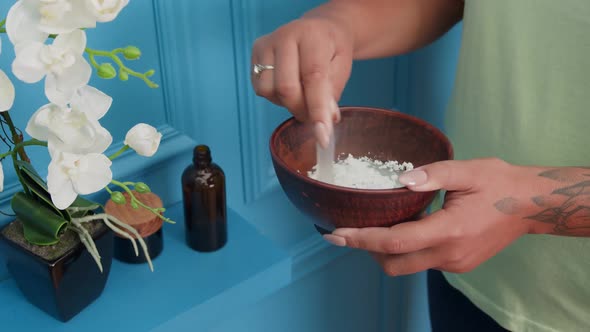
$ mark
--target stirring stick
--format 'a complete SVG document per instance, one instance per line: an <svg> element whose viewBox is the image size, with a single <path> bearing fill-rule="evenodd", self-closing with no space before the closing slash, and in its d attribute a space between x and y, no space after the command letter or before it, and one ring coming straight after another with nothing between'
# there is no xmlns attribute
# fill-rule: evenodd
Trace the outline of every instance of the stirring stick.
<svg viewBox="0 0 590 332"><path fill-rule="evenodd" d="M332 183L334 179L333 168L333 164L335 153L335 141L334 130L331 130L327 147L325 149L321 147L319 143L316 143L317 165L317 169L318 179L323 182Z"/></svg>
<svg viewBox="0 0 590 332"><path fill-rule="evenodd" d="M316 143L317 170L318 180L333 184L334 178L333 164L335 157L335 145L334 122L340 122L340 110L336 100L332 100L331 107L332 108L331 112L333 117L331 122L328 127L316 124L316 137L320 137L327 138L327 143L325 149L318 143Z"/></svg>

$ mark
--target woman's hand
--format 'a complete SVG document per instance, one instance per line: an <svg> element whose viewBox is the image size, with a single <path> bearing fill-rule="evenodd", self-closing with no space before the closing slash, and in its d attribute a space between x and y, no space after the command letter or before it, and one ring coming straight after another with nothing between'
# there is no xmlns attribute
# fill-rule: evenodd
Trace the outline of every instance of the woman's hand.
<svg viewBox="0 0 590 332"><path fill-rule="evenodd" d="M252 64L273 65L275 70L264 70L259 75L253 74L251 79L256 94L286 108L300 121L307 121L315 124L316 137L322 146L326 147L333 128L333 121L339 121L340 114L337 103L351 72L353 49L353 37L345 26L327 18L311 17L296 20L281 27L275 31L256 40L252 53Z"/></svg>
<svg viewBox="0 0 590 332"><path fill-rule="evenodd" d="M256 93L278 105L286 107L298 120L314 123L316 127L316 136L320 144L326 148L332 130L333 122L339 119L338 101L351 72L353 58L358 59L378 58L407 53L430 43L450 29L462 17L464 2L456 0L427 0L417 1L395 0L332 0L325 3L309 11L300 19L290 22L275 31L256 40L252 53L251 64L270 65L275 69L262 71L259 75L252 74L252 83Z"/></svg>
<svg viewBox="0 0 590 332"><path fill-rule="evenodd" d="M522 235L545 233L575 236L590 236L590 170L583 168L545 168L516 166L497 159L480 159L464 161L443 161L424 166L400 176L400 180L413 191L447 190L444 207L420 220L402 223L389 228L338 229L325 237L329 242L370 251L388 275L405 275L433 268L446 271L460 273L470 271L500 251Z"/></svg>

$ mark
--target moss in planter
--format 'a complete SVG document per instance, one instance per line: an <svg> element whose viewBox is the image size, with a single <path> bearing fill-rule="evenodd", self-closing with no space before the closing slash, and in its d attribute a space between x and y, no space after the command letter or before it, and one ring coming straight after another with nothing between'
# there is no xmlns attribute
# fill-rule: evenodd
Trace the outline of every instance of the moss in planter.
<svg viewBox="0 0 590 332"><path fill-rule="evenodd" d="M68 229L60 235L59 241L56 245L42 246L34 245L26 241L23 232L23 226L21 221L17 219L5 227L2 231L4 237L36 255L47 261L53 261L61 257L67 252L78 245L80 242L78 234ZM102 221L97 220L85 223L83 225L89 232L93 236L100 230L106 227Z"/></svg>

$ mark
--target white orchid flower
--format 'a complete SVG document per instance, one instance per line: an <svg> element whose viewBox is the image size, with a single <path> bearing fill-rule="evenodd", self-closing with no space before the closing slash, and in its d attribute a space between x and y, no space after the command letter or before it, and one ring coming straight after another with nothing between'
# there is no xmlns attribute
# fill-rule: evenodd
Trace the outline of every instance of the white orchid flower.
<svg viewBox="0 0 590 332"><path fill-rule="evenodd" d="M15 46L16 57L12 66L13 72L17 78L27 83L35 83L47 76L45 83L45 91L49 100L56 104L63 105L69 101L75 91L88 83L92 72L89 64L82 55L86 46L86 33L80 29L73 32L57 36L52 44L48 45L35 41L24 41Z"/></svg>
<svg viewBox="0 0 590 332"><path fill-rule="evenodd" d="M15 98L15 89L12 83L6 74L0 68L0 113L11 109Z"/></svg>
<svg viewBox="0 0 590 332"><path fill-rule="evenodd" d="M94 28L96 25L96 20L94 16L88 9L84 1L80 0L19 0L10 9L7 16L6 29L10 39L14 45L24 41L37 41L41 42L45 40L49 34L59 34L68 33L83 28Z"/></svg>
<svg viewBox="0 0 590 332"><path fill-rule="evenodd" d="M0 192L3 192L4 188L4 175L2 163L0 163Z"/></svg>
<svg viewBox="0 0 590 332"><path fill-rule="evenodd" d="M12 108L13 103L15 98L15 89L13 84L4 71L0 70L0 112L3 112ZM0 37L0 55L1 53L2 44Z"/></svg>
<svg viewBox="0 0 590 332"><path fill-rule="evenodd" d="M99 120L107 113L111 106L113 99L109 96L94 87L89 86L85 86L75 91L70 101L70 106L74 109L82 110L84 112L94 119Z"/></svg>
<svg viewBox="0 0 590 332"><path fill-rule="evenodd" d="M118 15L121 11L129 2L129 0L86 0L86 4L89 11L93 14L95 19L99 22L106 22L113 21Z"/></svg>
<svg viewBox="0 0 590 332"><path fill-rule="evenodd" d="M49 33L41 31L38 27L39 26L40 14L31 9L31 6L25 5L25 1L18 1L9 9L6 19L6 32L11 42L15 45L20 42L25 41L32 41L43 42L48 38Z"/></svg>
<svg viewBox="0 0 590 332"><path fill-rule="evenodd" d="M48 167L47 185L52 201L58 209L65 209L71 205L78 195L88 195L99 191L109 184L112 179L112 172L110 168L112 164L108 157L102 154L94 153L84 155L74 154L49 149L51 153L52 159Z"/></svg>
<svg viewBox="0 0 590 332"><path fill-rule="evenodd" d="M69 107L52 104L44 105L31 116L25 130L32 137L39 140L48 142L48 148L76 154L101 153L105 151L112 142L112 137L108 130L102 127L98 120L104 116L110 107L112 98L92 87L87 86L80 89L74 94Z"/></svg>
<svg viewBox="0 0 590 332"><path fill-rule="evenodd" d="M162 136L163 135L154 128L154 127L144 123L139 123L129 130L125 138L124 143L132 148L138 154L143 156L150 157L154 155L158 149Z"/></svg>

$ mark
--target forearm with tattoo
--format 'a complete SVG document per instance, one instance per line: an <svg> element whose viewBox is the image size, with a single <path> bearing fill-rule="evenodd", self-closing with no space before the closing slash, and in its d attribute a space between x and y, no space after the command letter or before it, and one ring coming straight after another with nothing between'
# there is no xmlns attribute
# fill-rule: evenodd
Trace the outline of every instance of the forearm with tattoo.
<svg viewBox="0 0 590 332"><path fill-rule="evenodd" d="M554 225L552 233L557 235L578 236L590 237L590 168L572 168L558 168L540 172L538 176L556 181L557 187L549 193L533 197L530 199L539 210L528 214L524 218ZM526 205L530 205L511 197L507 197L495 203L495 208L506 214L514 215L523 213Z"/></svg>

